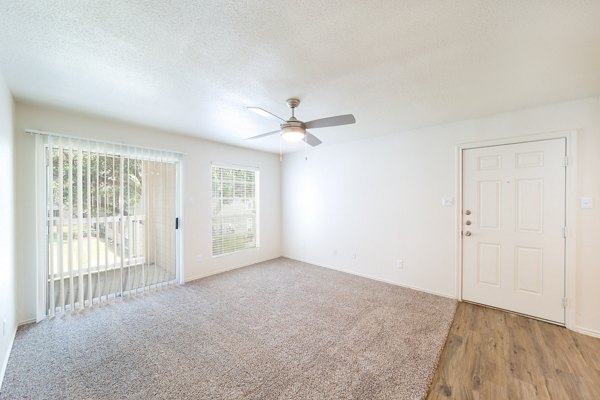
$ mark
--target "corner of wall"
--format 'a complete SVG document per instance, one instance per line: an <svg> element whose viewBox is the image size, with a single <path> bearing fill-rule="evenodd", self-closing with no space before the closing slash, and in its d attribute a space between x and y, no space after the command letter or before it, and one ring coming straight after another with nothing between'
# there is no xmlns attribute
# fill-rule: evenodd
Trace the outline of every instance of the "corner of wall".
<svg viewBox="0 0 600 400"><path fill-rule="evenodd" d="M0 72L0 179L6 187L0 193L0 221L1 225L0 234L0 274L3 278L0 282L0 390L2 384L16 332L16 296L17 292L16 288L15 233L15 181L14 154L15 102Z"/></svg>

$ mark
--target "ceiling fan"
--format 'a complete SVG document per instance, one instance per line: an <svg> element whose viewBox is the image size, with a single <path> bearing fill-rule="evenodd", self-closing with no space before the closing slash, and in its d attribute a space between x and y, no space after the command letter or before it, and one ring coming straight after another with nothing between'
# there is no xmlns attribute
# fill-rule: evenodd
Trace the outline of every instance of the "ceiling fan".
<svg viewBox="0 0 600 400"><path fill-rule="evenodd" d="M322 143L318 138L307 131L307 129L312 129L350 124L356 123L355 117L351 114L342 115L318 119L306 122L301 121L296 118L293 111L299 106L300 100L296 98L291 98L286 101L292 112L291 118L286 120L270 112L258 107L246 107L250 110L262 116L275 119L281 121L279 130L269 132L245 139L251 140L260 138L279 133L281 137L291 142L304 141L308 144L314 147Z"/></svg>

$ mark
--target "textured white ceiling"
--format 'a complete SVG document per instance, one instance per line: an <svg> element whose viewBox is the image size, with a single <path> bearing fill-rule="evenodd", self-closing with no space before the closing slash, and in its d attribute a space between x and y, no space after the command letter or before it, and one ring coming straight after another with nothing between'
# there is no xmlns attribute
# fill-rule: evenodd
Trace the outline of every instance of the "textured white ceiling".
<svg viewBox="0 0 600 400"><path fill-rule="evenodd" d="M259 106L287 118L286 98L297 95L303 101L296 115L305 120L353 112L357 120L355 125L314 130L324 145L558 101L600 94L600 1L556 0L367 1L305 0L279 2L264 0L154 1L130 0L76 1L0 0L0 67L16 99L59 106L184 133L231 144L278 152L278 136L252 141L242 141L246 137L277 129L277 123L245 110L245 106ZM284 143L284 151L295 151L299 147Z"/></svg>

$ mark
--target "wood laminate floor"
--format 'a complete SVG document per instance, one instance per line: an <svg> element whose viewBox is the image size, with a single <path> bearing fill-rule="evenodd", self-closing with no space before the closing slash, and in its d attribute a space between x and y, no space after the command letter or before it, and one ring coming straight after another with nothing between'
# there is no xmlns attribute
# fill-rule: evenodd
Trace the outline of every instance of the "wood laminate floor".
<svg viewBox="0 0 600 400"><path fill-rule="evenodd" d="M430 390L427 400L450 399L591 399L600 399L600 339L579 334L555 325L497 310L460 302Z"/></svg>

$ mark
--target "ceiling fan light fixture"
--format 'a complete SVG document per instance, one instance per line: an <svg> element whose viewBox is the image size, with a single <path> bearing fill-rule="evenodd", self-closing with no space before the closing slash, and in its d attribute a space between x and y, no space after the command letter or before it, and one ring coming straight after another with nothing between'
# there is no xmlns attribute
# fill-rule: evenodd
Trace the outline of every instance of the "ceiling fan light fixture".
<svg viewBox="0 0 600 400"><path fill-rule="evenodd" d="M298 142L304 140L305 136L305 129L299 126L288 126L283 128L282 127L281 133L282 137L287 141L292 142Z"/></svg>

